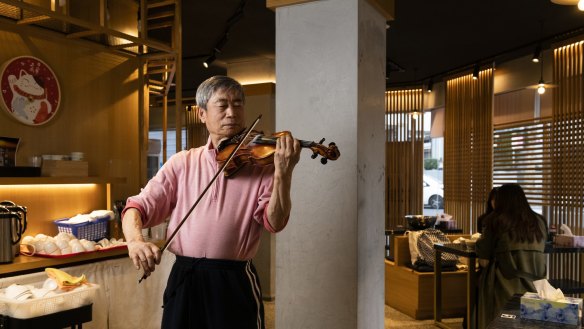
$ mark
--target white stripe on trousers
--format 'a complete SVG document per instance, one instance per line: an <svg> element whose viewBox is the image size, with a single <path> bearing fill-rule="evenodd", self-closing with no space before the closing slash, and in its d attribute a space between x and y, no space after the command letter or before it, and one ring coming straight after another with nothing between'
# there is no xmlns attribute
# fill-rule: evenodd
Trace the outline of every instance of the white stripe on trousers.
<svg viewBox="0 0 584 329"><path fill-rule="evenodd" d="M260 289L257 282L258 279L251 269L251 261L249 260L248 259L245 269L247 275L252 287L252 291L256 302L257 310L257 328L260 329L262 328L261 323L262 325L262 320L260 312L260 299L259 293L260 295Z"/></svg>

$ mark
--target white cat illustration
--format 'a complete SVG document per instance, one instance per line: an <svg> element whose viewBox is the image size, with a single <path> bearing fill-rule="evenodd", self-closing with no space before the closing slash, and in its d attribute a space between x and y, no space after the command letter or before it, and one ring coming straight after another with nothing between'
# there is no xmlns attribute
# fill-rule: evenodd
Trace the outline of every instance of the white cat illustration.
<svg viewBox="0 0 584 329"><path fill-rule="evenodd" d="M45 89L36 81L33 75L29 74L25 71L21 69L18 79L13 75L8 76L8 80L13 96L11 106L12 110L17 118L24 123L33 124L37 124L46 120L52 111L52 107L49 101L47 101L47 97Z"/></svg>

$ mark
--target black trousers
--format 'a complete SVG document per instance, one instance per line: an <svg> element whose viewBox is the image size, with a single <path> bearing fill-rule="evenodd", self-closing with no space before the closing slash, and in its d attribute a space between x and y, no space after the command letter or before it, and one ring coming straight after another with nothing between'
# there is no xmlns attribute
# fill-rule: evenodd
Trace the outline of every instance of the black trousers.
<svg viewBox="0 0 584 329"><path fill-rule="evenodd" d="M258 275L251 261L235 261L177 256L176 261L171 271L163 298L163 315L161 329L265 329L264 318L264 311Z"/></svg>

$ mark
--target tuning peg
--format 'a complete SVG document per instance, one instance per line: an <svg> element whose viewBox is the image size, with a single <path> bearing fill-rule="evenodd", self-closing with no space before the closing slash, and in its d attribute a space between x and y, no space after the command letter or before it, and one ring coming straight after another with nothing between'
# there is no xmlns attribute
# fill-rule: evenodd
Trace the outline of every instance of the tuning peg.
<svg viewBox="0 0 584 329"><path fill-rule="evenodd" d="M325 140L325 138L322 138L319 142L319 144L322 144Z"/></svg>
<svg viewBox="0 0 584 329"><path fill-rule="evenodd" d="M325 165L327 162L327 158L323 158L325 157L321 158L321 160L320 160L323 165Z"/></svg>
<svg viewBox="0 0 584 329"><path fill-rule="evenodd" d="M329 147L335 146L337 145L333 142L331 142L330 144L329 142Z"/></svg>
<svg viewBox="0 0 584 329"><path fill-rule="evenodd" d="M315 151L311 156L312 159L315 159L318 155Z"/></svg>

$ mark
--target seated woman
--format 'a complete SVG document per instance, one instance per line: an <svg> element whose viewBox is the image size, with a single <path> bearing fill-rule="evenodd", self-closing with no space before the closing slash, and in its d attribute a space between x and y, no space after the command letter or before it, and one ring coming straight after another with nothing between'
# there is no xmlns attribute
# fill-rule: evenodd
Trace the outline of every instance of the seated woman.
<svg viewBox="0 0 584 329"><path fill-rule="evenodd" d="M522 294L527 291L536 292L532 282L546 277L546 258L544 254L545 243L547 236L547 225L544 218L532 210L528 203L523 189L518 184L504 184L497 189L495 200L496 209L484 219L485 224L481 238L477 239L476 250L479 262L483 268L479 281L478 302L477 308L479 329L486 328L493 319L498 316L507 301L515 294Z"/></svg>

